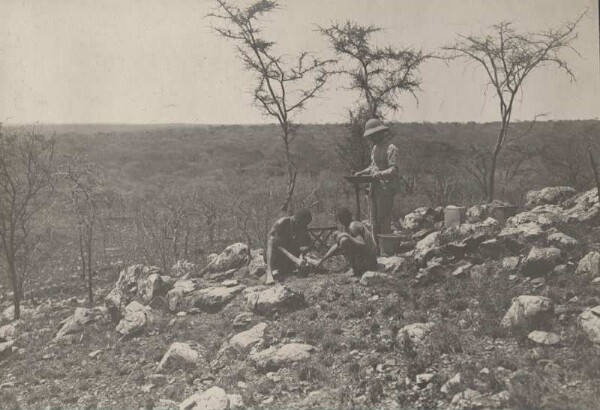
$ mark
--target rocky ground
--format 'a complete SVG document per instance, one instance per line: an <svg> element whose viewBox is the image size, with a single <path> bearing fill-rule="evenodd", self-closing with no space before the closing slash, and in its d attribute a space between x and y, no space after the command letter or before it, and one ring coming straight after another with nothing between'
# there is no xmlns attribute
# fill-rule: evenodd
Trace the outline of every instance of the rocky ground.
<svg viewBox="0 0 600 410"><path fill-rule="evenodd" d="M568 188L558 187L529 193L527 209L503 222L496 203L469 208L467 224L446 229L438 222L439 210L421 208L403 218L403 254L380 259L380 270L355 278L343 272L341 260L332 260L326 273L282 278L282 283L269 287L260 285L264 268L261 252L236 243L230 246L203 268L181 261L168 273L158 269L137 264L122 270L117 281L107 282L97 289L98 307L87 308L84 299L49 295L36 306L24 305L22 319L14 323L8 303L0 319L0 405L7 408L51 407L170 408L330 408L345 407L410 408L596 408L600 402L600 250L598 220L600 209L595 190L579 194Z"/></svg>

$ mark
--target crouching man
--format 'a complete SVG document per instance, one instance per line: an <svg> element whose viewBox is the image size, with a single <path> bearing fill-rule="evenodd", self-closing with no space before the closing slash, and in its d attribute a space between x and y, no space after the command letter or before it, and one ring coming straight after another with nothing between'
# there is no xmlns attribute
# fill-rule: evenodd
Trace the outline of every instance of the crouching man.
<svg viewBox="0 0 600 410"><path fill-rule="evenodd" d="M267 239L267 248L265 257L267 266L267 270L265 284L274 284L274 277L281 273L290 273L298 269L303 269L308 267L312 263L305 256L306 252L311 248L312 241L308 232L308 226L312 220L312 216L309 210L301 210L290 217L283 217L277 220L273 225Z"/></svg>
<svg viewBox="0 0 600 410"><path fill-rule="evenodd" d="M339 208L336 212L336 219L342 226L344 232L336 232L334 235L335 244L329 249L323 259L318 263L317 268L321 266L324 261L332 256L341 254L345 256L355 276L359 276L367 271L377 269L377 248L372 235L368 229L360 221L352 221L352 213L346 208Z"/></svg>

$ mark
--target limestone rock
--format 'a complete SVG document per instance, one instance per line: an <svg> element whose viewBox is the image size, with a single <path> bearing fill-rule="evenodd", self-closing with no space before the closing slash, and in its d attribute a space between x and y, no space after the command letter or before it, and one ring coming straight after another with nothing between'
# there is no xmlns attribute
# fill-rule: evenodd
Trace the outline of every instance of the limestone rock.
<svg viewBox="0 0 600 410"><path fill-rule="evenodd" d="M438 231L430 234L416 244L414 252L414 257L416 261L420 262L424 262L431 257L434 252L440 245L440 237L441 233Z"/></svg>
<svg viewBox="0 0 600 410"><path fill-rule="evenodd" d="M512 272L516 271L518 268L521 262L521 258L517 256L513 256L511 257L505 257L502 261L502 268L507 271Z"/></svg>
<svg viewBox="0 0 600 410"><path fill-rule="evenodd" d="M461 386L462 382L461 373L457 373L457 374L447 381L440 389L441 392L445 394L449 394L450 392L455 391Z"/></svg>
<svg viewBox="0 0 600 410"><path fill-rule="evenodd" d="M194 307L194 291L196 291L199 285L195 280L181 280L176 282L171 290L167 293L166 297L169 310L173 312L186 311Z"/></svg>
<svg viewBox="0 0 600 410"><path fill-rule="evenodd" d="M249 265L248 264L249 275L255 277L260 277L267 273L266 272L267 266L264 259L264 250L262 249L251 250L251 259Z"/></svg>
<svg viewBox="0 0 600 410"><path fill-rule="evenodd" d="M17 334L17 330L15 325L16 324L12 323L0 327L0 341L8 341L13 340L15 339Z"/></svg>
<svg viewBox="0 0 600 410"><path fill-rule="evenodd" d="M259 314L266 315L271 314L277 311L293 311L302 308L306 305L305 298L303 294L284 285L277 284L270 287L260 286L249 288L244 292L244 296L247 306L253 311Z"/></svg>
<svg viewBox="0 0 600 410"><path fill-rule="evenodd" d="M554 267L560 263L562 256L560 249L551 247L552 248L543 248L533 247L521 265L521 272L526 276L536 277L549 273Z"/></svg>
<svg viewBox="0 0 600 410"><path fill-rule="evenodd" d="M105 298L105 304L113 320L118 321L123 313L123 309L131 302L135 299L139 299L141 302L146 303L157 297L166 295L169 290L172 286L173 282L169 277L163 276L160 268L152 266L146 266L139 264L128 267L121 271L115 287Z"/></svg>
<svg viewBox="0 0 600 410"><path fill-rule="evenodd" d="M483 405L481 401L482 394L474 390L468 388L462 392L456 393L453 397L451 401L450 409L456 410L481 408Z"/></svg>
<svg viewBox="0 0 600 410"><path fill-rule="evenodd" d="M397 343L401 346L408 338L413 346L419 346L423 345L427 337L431 332L435 325L430 322L425 323L415 323L405 326L399 330L397 336L396 335Z"/></svg>
<svg viewBox="0 0 600 410"><path fill-rule="evenodd" d="M377 286L384 286L389 285L394 281L391 275L379 272L369 271L364 273L359 281L360 285L368 287Z"/></svg>
<svg viewBox="0 0 600 410"><path fill-rule="evenodd" d="M170 371L181 368L195 368L201 359L200 353L187 343L176 342L171 344L171 345L161 360L156 371L161 373Z"/></svg>
<svg viewBox="0 0 600 410"><path fill-rule="evenodd" d="M252 322L254 315L250 312L242 312L235 316L232 324L233 328L239 331L239 330L243 330L248 328L248 327Z"/></svg>
<svg viewBox="0 0 600 410"><path fill-rule="evenodd" d="M403 257L399 256L390 256L388 257L377 257L378 264L384 272L389 273L398 273L405 269L407 263L407 259Z"/></svg>
<svg viewBox="0 0 600 410"><path fill-rule="evenodd" d="M171 269L171 276L175 278L188 277L194 277L198 275L198 269L197 265L193 263L186 260L180 260L175 263Z"/></svg>
<svg viewBox="0 0 600 410"><path fill-rule="evenodd" d="M469 271L473 265L470 263L466 263L464 264L459 266L452 272L452 276L460 278L466 277L469 272Z"/></svg>
<svg viewBox="0 0 600 410"><path fill-rule="evenodd" d="M548 204L557 205L574 196L578 192L574 189L567 186L559 186L557 187L547 187L540 190L532 191L527 192L525 199L526 199L526 206L531 207Z"/></svg>
<svg viewBox="0 0 600 410"><path fill-rule="evenodd" d="M8 322L12 322L14 319L14 306L12 305L3 310L0 319L3 321ZM27 320L33 316L36 310L25 307L21 305L20 308L20 319Z"/></svg>
<svg viewBox="0 0 600 410"><path fill-rule="evenodd" d="M223 286L207 288L195 291L193 298L194 299L193 306L207 312L215 312L221 309L226 304L232 300L238 294L244 290L246 286L240 285L236 286L230 287Z"/></svg>
<svg viewBox="0 0 600 410"><path fill-rule="evenodd" d="M403 220L401 224L404 229L413 231L417 231L424 228L433 223L434 215L434 209L426 207L422 207L416 209L412 212L406 215Z"/></svg>
<svg viewBox="0 0 600 410"><path fill-rule="evenodd" d="M250 257L250 250L246 244L242 243L237 243L227 246L224 251L208 264L202 271L203 274L207 273L224 272L234 269L238 269L248 264Z"/></svg>
<svg viewBox="0 0 600 410"><path fill-rule="evenodd" d="M586 335L590 341L596 344L600 344L600 305L587 310L583 312L579 315L579 325L582 330Z"/></svg>
<svg viewBox="0 0 600 410"><path fill-rule="evenodd" d="M596 252L590 252L581 259L576 269L575 273L579 275L583 275L591 277L595 277L600 275L600 253Z"/></svg>
<svg viewBox="0 0 600 410"><path fill-rule="evenodd" d="M62 325L55 337L55 339L63 339L67 337L79 334L83 332L85 326L91 323L96 319L94 313L91 309L83 308L76 308L74 314L65 320Z"/></svg>
<svg viewBox="0 0 600 410"><path fill-rule="evenodd" d="M282 366L308 359L317 349L313 346L308 344L296 343L290 343L279 347L271 347L262 351L250 354L249 358L255 365L258 369L265 370L276 370Z"/></svg>
<svg viewBox="0 0 600 410"><path fill-rule="evenodd" d="M247 353L251 348L262 340L267 327L267 323L259 323L250 329L246 331L239 333L231 338L228 344L234 349L240 353Z"/></svg>
<svg viewBox="0 0 600 410"><path fill-rule="evenodd" d="M226 392L221 387L214 386L201 393L197 393L184 400L180 405L180 410L229 410L229 398Z"/></svg>
<svg viewBox="0 0 600 410"><path fill-rule="evenodd" d="M136 301L132 301L125 309L124 315L116 328L117 332L124 336L129 336L137 334L143 331L151 317L151 308L143 305Z"/></svg>
<svg viewBox="0 0 600 410"><path fill-rule="evenodd" d="M3 359L11 354L13 349L14 341L11 340L6 342L0 343L0 360Z"/></svg>
<svg viewBox="0 0 600 410"><path fill-rule="evenodd" d="M560 338L557 334L550 332L535 330L528 334L528 339L538 344L550 346L558 344L560 342Z"/></svg>
<svg viewBox="0 0 600 410"><path fill-rule="evenodd" d="M506 328L529 327L538 327L537 325L551 320L553 313L553 303L549 298L540 296L522 295L513 299L512 304L502 320L501 325Z"/></svg>
<svg viewBox="0 0 600 410"><path fill-rule="evenodd" d="M580 244L577 240L563 233L559 232L555 232L548 236L548 243L557 247L564 250L576 248Z"/></svg>
<svg viewBox="0 0 600 410"><path fill-rule="evenodd" d="M498 236L501 238L511 237L516 238L522 238L526 240L533 240L538 238L544 233L540 225L534 222L528 222L526 223L519 224L512 226L507 226L501 230Z"/></svg>

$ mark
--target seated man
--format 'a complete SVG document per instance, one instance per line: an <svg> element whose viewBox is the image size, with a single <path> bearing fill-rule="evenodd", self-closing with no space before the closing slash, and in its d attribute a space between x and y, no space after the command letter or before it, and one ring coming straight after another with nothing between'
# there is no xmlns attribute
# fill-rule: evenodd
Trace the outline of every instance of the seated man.
<svg viewBox="0 0 600 410"><path fill-rule="evenodd" d="M342 225L344 232L335 232L334 237L336 242L328 251L324 257L317 266L318 268L327 259L332 256L338 254L343 254L346 258L355 276L361 276L364 272L377 268L377 248L372 236L368 229L360 221L352 221L352 216L350 211L346 208L339 208L336 212L336 219Z"/></svg>
<svg viewBox="0 0 600 410"><path fill-rule="evenodd" d="M274 283L273 275L276 275L281 272L290 273L299 267L306 267L308 263L304 255L311 246L312 242L308 230L308 225L312 220L312 216L309 210L301 210L292 216L279 218L273 225L267 239L267 248L265 256L267 267L266 279L265 283L270 284Z"/></svg>

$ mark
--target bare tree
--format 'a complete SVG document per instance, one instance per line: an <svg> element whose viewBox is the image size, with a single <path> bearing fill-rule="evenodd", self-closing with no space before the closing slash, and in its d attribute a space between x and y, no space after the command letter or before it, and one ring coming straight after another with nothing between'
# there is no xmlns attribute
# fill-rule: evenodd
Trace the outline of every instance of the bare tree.
<svg viewBox="0 0 600 410"><path fill-rule="evenodd" d="M78 248L81 267L81 276L86 282L89 306L93 306L94 246L94 240L97 226L101 224L101 211L109 205L111 195L98 169L92 164L80 158L73 158L67 166L64 174L69 184L70 206L73 210L78 234Z"/></svg>
<svg viewBox="0 0 600 410"><path fill-rule="evenodd" d="M381 118L384 110L396 111L401 108L398 102L398 97L405 92L412 94L416 99L416 92L420 89L419 66L431 56L424 54L422 50L409 48L397 48L390 46L383 48L373 45L371 36L383 29L376 26L363 26L351 21L341 24L335 23L328 27L319 27L318 31L328 39L336 55L340 59L334 72L348 77L350 81L348 89L360 92L361 104L365 106L370 117Z"/></svg>
<svg viewBox="0 0 600 410"><path fill-rule="evenodd" d="M31 132L5 134L0 128L0 251L5 263L3 268L7 274L11 284L13 293L14 319L19 319L22 293L22 278L23 266L18 266L28 260L27 252L35 251L36 247L32 242L35 238L36 221L41 212L49 205L48 199L52 189L53 174L52 169L54 154L54 141Z"/></svg>
<svg viewBox="0 0 600 410"><path fill-rule="evenodd" d="M270 0L257 0L244 10L232 5L225 0L216 0L217 10L208 16L223 22L223 26L213 29L223 37L236 43L239 56L242 60L246 69L255 74L256 84L253 91L255 105L267 116L275 118L282 129L281 136L285 150L287 174L287 192L286 199L281 209L285 211L293 212L293 195L298 168L294 161L291 150L291 145L294 139L293 114L303 109L308 101L318 96L326 83L328 76L326 68L332 61L318 59L308 52L302 52L295 60L295 64L287 64L282 55L276 54L273 50L275 42L264 38L260 25L262 17L278 9L278 2Z"/></svg>
<svg viewBox="0 0 600 410"><path fill-rule="evenodd" d="M510 142L509 129L515 101L521 92L525 80L533 70L541 67L554 66L563 71L574 81L575 76L567 62L560 54L566 49L578 52L570 45L577 38L576 27L584 15L560 28L551 28L543 31L523 33L516 31L511 22L502 22L491 27L489 33L483 35L459 36L455 43L443 48L447 53L446 58L451 59L462 58L483 68L487 76L489 86L493 88L498 99L500 114L500 129L493 145L489 150L475 150L477 168L480 172L477 181L486 191L487 200L491 202L495 196L495 178L498 158L504 147Z"/></svg>

